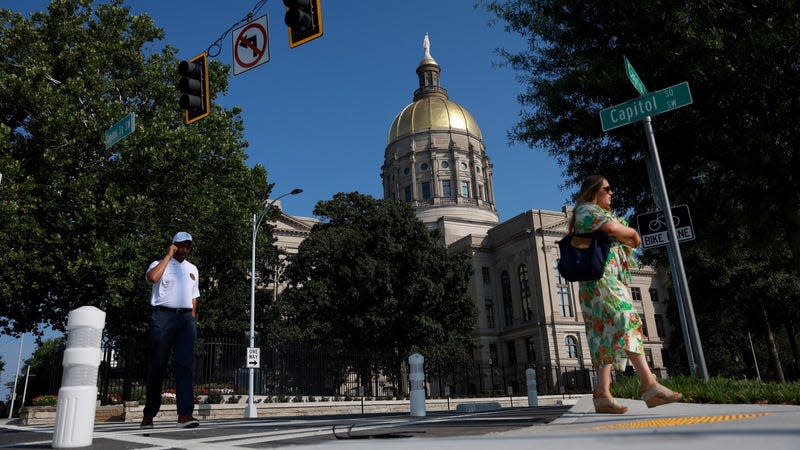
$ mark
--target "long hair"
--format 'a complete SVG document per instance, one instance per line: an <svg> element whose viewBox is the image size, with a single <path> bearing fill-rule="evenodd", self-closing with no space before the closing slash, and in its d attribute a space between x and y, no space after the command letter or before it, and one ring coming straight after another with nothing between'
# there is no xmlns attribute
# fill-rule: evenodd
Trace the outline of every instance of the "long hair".
<svg viewBox="0 0 800 450"><path fill-rule="evenodd" d="M580 204L593 202L602 186L605 179L605 177L601 175L590 175L583 181L578 195L576 198L575 210ZM573 233L575 222L575 216L574 209L569 222L569 233Z"/></svg>

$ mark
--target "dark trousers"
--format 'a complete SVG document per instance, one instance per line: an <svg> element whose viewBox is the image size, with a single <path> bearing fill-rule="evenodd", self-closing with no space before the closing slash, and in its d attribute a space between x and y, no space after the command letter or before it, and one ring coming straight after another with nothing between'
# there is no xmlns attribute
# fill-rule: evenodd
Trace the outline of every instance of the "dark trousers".
<svg viewBox="0 0 800 450"><path fill-rule="evenodd" d="M146 403L143 413L144 417L155 417L160 409L163 379L166 371L170 353L174 348L173 363L173 372L175 380L177 407L178 415L191 415L194 407L194 399L192 373L193 353L196 336L196 324L190 310L181 310L177 312L172 310L157 308L153 308L150 324L150 359L148 371L146 390Z"/></svg>

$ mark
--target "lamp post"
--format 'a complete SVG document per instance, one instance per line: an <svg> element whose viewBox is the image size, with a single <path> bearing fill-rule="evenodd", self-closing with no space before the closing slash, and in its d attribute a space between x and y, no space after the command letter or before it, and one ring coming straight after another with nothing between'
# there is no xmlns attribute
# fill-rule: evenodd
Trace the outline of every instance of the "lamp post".
<svg viewBox="0 0 800 450"><path fill-rule="evenodd" d="M255 293L256 275L255 271L256 251L256 242L258 227L264 218L278 200L289 195L295 195L303 192L302 189L297 188L287 193L285 193L272 200L267 202L259 215L253 214L252 242L251 287L250 324L250 337L249 348L255 348L255 341L254 337L255 333L255 323L254 319L255 313ZM245 409L245 418L257 418L257 410L253 402L254 392L254 368L249 366L248 383L248 403Z"/></svg>

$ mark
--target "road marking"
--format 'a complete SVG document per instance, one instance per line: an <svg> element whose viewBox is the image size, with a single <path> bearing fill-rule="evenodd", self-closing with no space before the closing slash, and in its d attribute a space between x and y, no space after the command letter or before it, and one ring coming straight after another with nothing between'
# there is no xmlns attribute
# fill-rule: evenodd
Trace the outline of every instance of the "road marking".
<svg viewBox="0 0 800 450"><path fill-rule="evenodd" d="M709 416L683 417L647 420L597 427L597 429L620 429L641 428L658 427L677 426L712 423L725 421L742 420L746 420L769 415L769 413L752 413L748 414Z"/></svg>

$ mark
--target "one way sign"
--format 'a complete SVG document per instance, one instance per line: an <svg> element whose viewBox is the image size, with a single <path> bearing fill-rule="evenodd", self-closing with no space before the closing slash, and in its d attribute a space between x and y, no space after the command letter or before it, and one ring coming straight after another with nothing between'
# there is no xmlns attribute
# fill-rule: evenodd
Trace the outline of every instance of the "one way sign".
<svg viewBox="0 0 800 450"><path fill-rule="evenodd" d="M260 368L260 348L256 347L247 347L247 357L246 361L247 363L246 368Z"/></svg>

